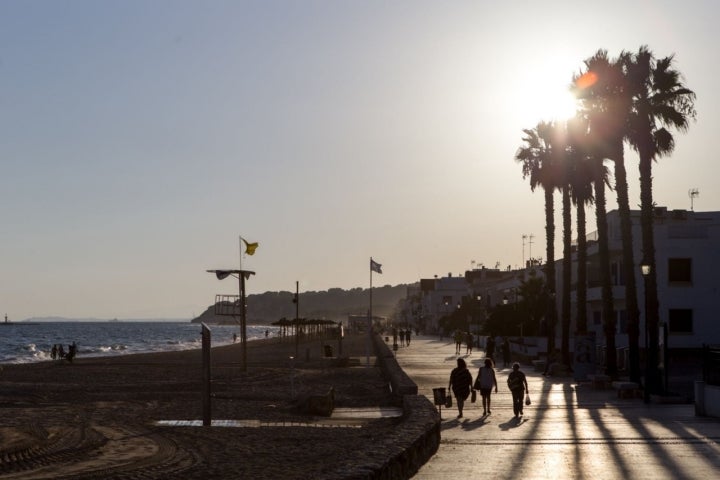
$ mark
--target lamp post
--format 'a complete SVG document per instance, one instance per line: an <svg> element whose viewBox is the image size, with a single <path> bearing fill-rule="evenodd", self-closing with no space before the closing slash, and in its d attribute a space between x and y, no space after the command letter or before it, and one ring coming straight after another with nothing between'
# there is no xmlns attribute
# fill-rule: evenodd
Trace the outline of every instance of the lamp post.
<svg viewBox="0 0 720 480"><path fill-rule="evenodd" d="M651 359L650 351L648 327L648 300L647 291L644 289L644 307L645 321L644 325L645 343L645 383L643 391L643 397L644 403L650 403L650 393L654 386L655 374ZM651 264L644 258L643 259L640 266L643 277L647 277L651 272Z"/></svg>
<svg viewBox="0 0 720 480"><path fill-rule="evenodd" d="M296 281L296 292L292 300L295 305L295 358L298 358L299 342L299 285L299 281Z"/></svg>
<svg viewBox="0 0 720 480"><path fill-rule="evenodd" d="M481 294L476 294L475 299L477 303L477 323L476 336L477 348L480 348L480 340L481 320L481 314L480 314L482 306L482 298L483 298Z"/></svg>

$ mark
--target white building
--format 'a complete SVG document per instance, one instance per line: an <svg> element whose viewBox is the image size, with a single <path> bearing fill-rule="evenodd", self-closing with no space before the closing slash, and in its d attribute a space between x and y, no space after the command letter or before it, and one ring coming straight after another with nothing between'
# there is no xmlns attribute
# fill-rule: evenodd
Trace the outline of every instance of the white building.
<svg viewBox="0 0 720 480"><path fill-rule="evenodd" d="M656 207L655 212L654 237L655 241L660 324L668 327L668 347L672 349L698 349L704 344L720 344L720 323L717 312L720 296L717 274L720 263L720 212L697 212L682 210L669 211L664 207ZM608 212L608 231L614 304L616 313L616 344L619 350L627 348L628 344L621 234L618 210ZM588 330L595 332L599 343L605 343L602 321L602 306L601 287L599 280L598 246L595 232L588 235ZM640 314L640 347L645 348L645 326L644 283L640 267L643 258L640 219L640 211L632 211L634 262ZM575 251L573 257L572 319L571 332L575 331L576 306L574 285L577 280L577 256ZM558 298L562 291L562 259L556 263L556 272Z"/></svg>

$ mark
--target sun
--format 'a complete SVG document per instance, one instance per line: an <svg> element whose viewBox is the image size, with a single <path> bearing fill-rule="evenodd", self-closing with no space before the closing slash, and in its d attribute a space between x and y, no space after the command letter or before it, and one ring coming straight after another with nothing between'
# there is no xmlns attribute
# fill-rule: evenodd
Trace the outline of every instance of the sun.
<svg viewBox="0 0 720 480"><path fill-rule="evenodd" d="M570 91L567 83L555 85L551 83L541 83L543 84L528 85L524 93L515 105L517 109L517 114L521 117L529 124L534 124L541 120L548 121L565 121L573 117L577 111L578 105L577 99Z"/></svg>
<svg viewBox="0 0 720 480"><path fill-rule="evenodd" d="M574 116L578 108L577 98L572 94L570 87L573 71L573 62L561 56L556 57L539 58L532 64L524 65L513 80L512 87L515 93L509 106L513 111L513 116L521 120L526 127L532 126L541 121L566 121Z"/></svg>

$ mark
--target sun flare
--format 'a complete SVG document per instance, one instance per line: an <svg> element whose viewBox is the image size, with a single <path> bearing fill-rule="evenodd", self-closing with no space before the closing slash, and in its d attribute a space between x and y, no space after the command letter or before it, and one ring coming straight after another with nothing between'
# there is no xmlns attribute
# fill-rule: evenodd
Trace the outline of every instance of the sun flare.
<svg viewBox="0 0 720 480"><path fill-rule="evenodd" d="M540 121L564 121L574 116L578 107L577 99L570 91L574 62L568 59L563 55L559 55L536 59L532 64L523 65L522 73L518 75L511 84L516 93L509 107L513 110L513 116L522 120L524 126L531 126Z"/></svg>

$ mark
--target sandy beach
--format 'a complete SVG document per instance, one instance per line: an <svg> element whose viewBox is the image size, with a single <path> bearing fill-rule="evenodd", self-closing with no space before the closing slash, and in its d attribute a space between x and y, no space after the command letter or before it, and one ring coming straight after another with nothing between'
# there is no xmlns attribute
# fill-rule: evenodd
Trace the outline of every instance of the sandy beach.
<svg viewBox="0 0 720 480"><path fill-rule="evenodd" d="M275 339L248 342L248 372L242 370L240 344L212 349L212 419L237 421L238 427L169 426L158 422L202 420L201 350L96 358L76 358L75 362L57 361L0 367L0 479L156 479L180 478L327 479L348 477L347 466L358 462L364 452L400 421L395 418L341 421L310 415L299 410L291 392L298 398L335 389L335 408L393 406L386 384L371 355L369 368L365 366L366 336L350 335L343 340L343 356L350 359L323 358L323 345L330 344L338 354L338 341L309 340L298 345L299 359L290 361L296 350L295 342Z"/></svg>

